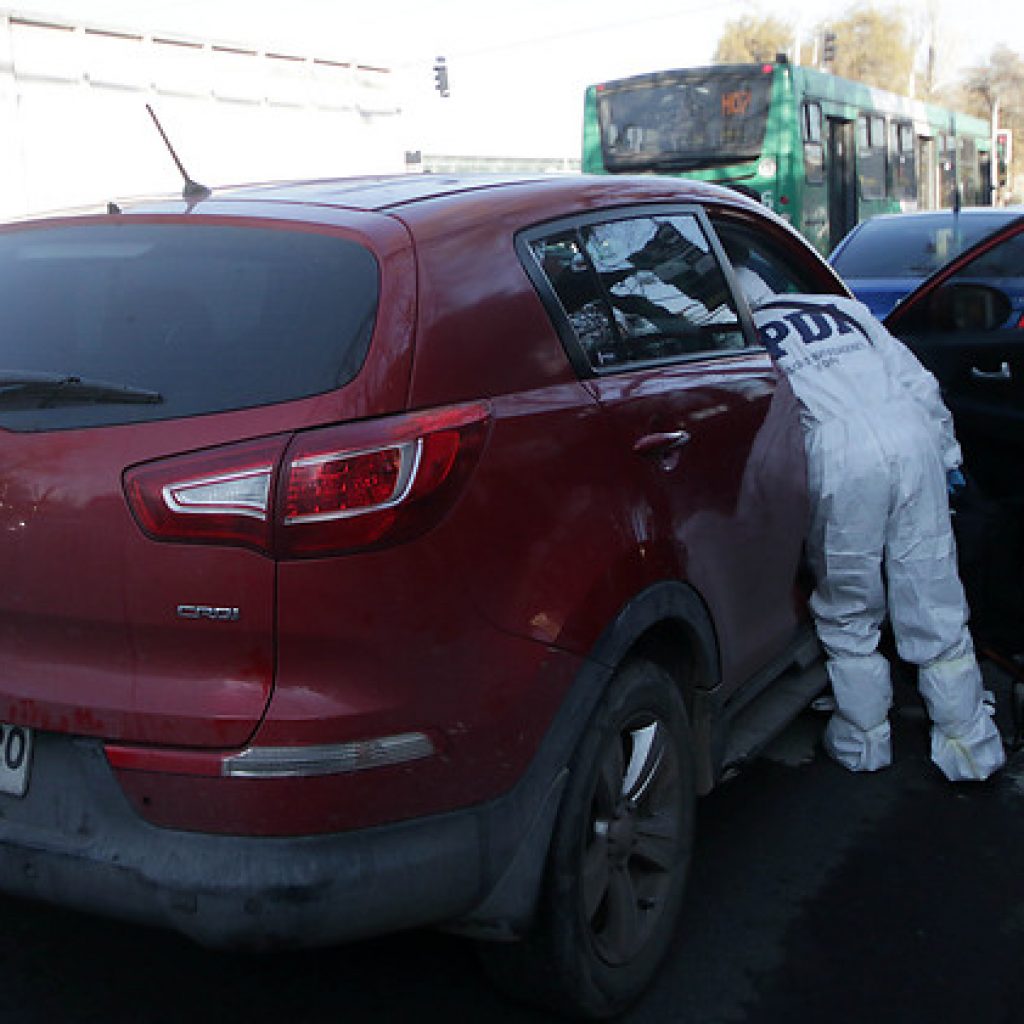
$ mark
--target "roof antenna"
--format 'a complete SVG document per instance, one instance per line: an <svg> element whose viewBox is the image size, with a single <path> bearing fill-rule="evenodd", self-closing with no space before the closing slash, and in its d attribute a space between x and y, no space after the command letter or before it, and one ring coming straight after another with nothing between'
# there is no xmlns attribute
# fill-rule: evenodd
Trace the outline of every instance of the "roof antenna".
<svg viewBox="0 0 1024 1024"><path fill-rule="evenodd" d="M195 181L189 176L162 127L151 105L147 103L146 107L171 156L184 180L184 185L182 194L184 198L202 199L211 196L211 189Z"/></svg>

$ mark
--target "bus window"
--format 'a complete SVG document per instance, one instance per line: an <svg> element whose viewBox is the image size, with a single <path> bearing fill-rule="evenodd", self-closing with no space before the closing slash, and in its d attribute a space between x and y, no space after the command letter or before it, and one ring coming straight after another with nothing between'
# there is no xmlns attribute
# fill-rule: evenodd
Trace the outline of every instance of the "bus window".
<svg viewBox="0 0 1024 1024"><path fill-rule="evenodd" d="M649 76L619 88L614 82L600 88L596 96L605 169L610 172L685 169L709 165L720 165L757 159L761 154L767 124L772 74L759 67L738 71L725 69L717 73L672 72Z"/></svg>
<svg viewBox="0 0 1024 1024"><path fill-rule="evenodd" d="M953 206L956 186L956 141L954 136L944 134L939 136L939 206L949 208Z"/></svg>
<svg viewBox="0 0 1024 1024"><path fill-rule="evenodd" d="M973 139L960 136L957 140L957 176L961 186L961 200L966 205L979 205L979 192L978 153Z"/></svg>
<svg viewBox="0 0 1024 1024"><path fill-rule="evenodd" d="M885 122L883 117L877 115L861 114L857 120L857 170L860 187L860 195L862 199L880 199L885 197L885 167L886 163L885 130Z"/></svg>
<svg viewBox="0 0 1024 1024"><path fill-rule="evenodd" d="M824 161L822 137L822 117L820 105L816 103L806 103L803 108L802 129L804 145L804 159L806 179L809 184L820 184L824 182Z"/></svg>
<svg viewBox="0 0 1024 1024"><path fill-rule="evenodd" d="M898 199L914 199L917 195L917 184L915 162L915 144L913 127L910 122L892 122L890 126L891 182L891 195Z"/></svg>
<svg viewBox="0 0 1024 1024"><path fill-rule="evenodd" d="M991 176L992 172L991 161L991 155L989 152L979 151L978 155L979 167L979 191L977 199L978 205L991 205L992 201L991 190Z"/></svg>

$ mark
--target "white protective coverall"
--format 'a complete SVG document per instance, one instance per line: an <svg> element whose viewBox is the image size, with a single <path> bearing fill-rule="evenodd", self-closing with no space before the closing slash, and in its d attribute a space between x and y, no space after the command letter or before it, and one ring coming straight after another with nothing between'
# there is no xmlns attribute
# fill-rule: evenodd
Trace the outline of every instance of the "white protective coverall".
<svg viewBox="0 0 1024 1024"><path fill-rule="evenodd" d="M967 625L968 610L958 574L945 475L961 463L961 453L935 377L856 300L818 295L774 295L748 270L739 267L737 276L747 293L760 337L799 401L806 448L812 517L807 547L816 585L810 604L825 653L836 706L825 732L825 748L841 764L854 771L876 771L892 762L888 712L893 696L888 663L877 649L887 601L900 657L919 666L919 688L931 718L931 758L950 780L984 780L1006 761L1002 742L985 702L981 677Z"/></svg>

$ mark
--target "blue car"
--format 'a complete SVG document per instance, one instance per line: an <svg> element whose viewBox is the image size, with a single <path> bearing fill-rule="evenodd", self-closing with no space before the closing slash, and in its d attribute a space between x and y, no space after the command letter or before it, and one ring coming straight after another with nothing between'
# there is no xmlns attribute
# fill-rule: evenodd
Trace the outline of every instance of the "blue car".
<svg viewBox="0 0 1024 1024"><path fill-rule="evenodd" d="M962 209L958 212L943 210L877 216L858 224L836 247L828 260L856 296L881 320L897 303L948 262L998 229L1024 215L1024 207L978 207ZM1024 289L1024 263L1016 262L1009 273L1005 259L991 266L980 260L973 268L972 277L985 282L990 272L1001 281L1008 276L1016 278L1017 284L1005 289L1018 298Z"/></svg>

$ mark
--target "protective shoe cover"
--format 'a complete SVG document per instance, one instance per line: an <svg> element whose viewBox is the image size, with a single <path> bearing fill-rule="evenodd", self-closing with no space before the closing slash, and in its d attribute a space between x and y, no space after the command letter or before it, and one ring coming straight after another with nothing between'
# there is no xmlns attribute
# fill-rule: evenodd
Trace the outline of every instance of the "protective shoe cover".
<svg viewBox="0 0 1024 1024"><path fill-rule="evenodd" d="M1005 764L1005 754L1001 738L991 718L983 710L962 733L951 737L937 727L933 727L931 739L931 759L950 781L984 781Z"/></svg>
<svg viewBox="0 0 1024 1024"><path fill-rule="evenodd" d="M931 737L931 758L950 781L983 781L1005 764L1005 753L1000 735L992 717L993 708L988 702L969 637L964 636L951 655L923 666L920 671L919 688L933 722Z"/></svg>
<svg viewBox="0 0 1024 1024"><path fill-rule="evenodd" d="M854 772L872 772L888 767L892 762L891 730L888 720L869 730L861 730L838 715L832 716L825 730L823 745L828 754L845 768Z"/></svg>
<svg viewBox="0 0 1024 1024"><path fill-rule="evenodd" d="M887 767L892 759L890 726L887 717L892 695L888 661L876 652L862 656L838 656L830 658L827 666L837 709L827 724L823 743L827 752L849 771L874 771Z"/></svg>

